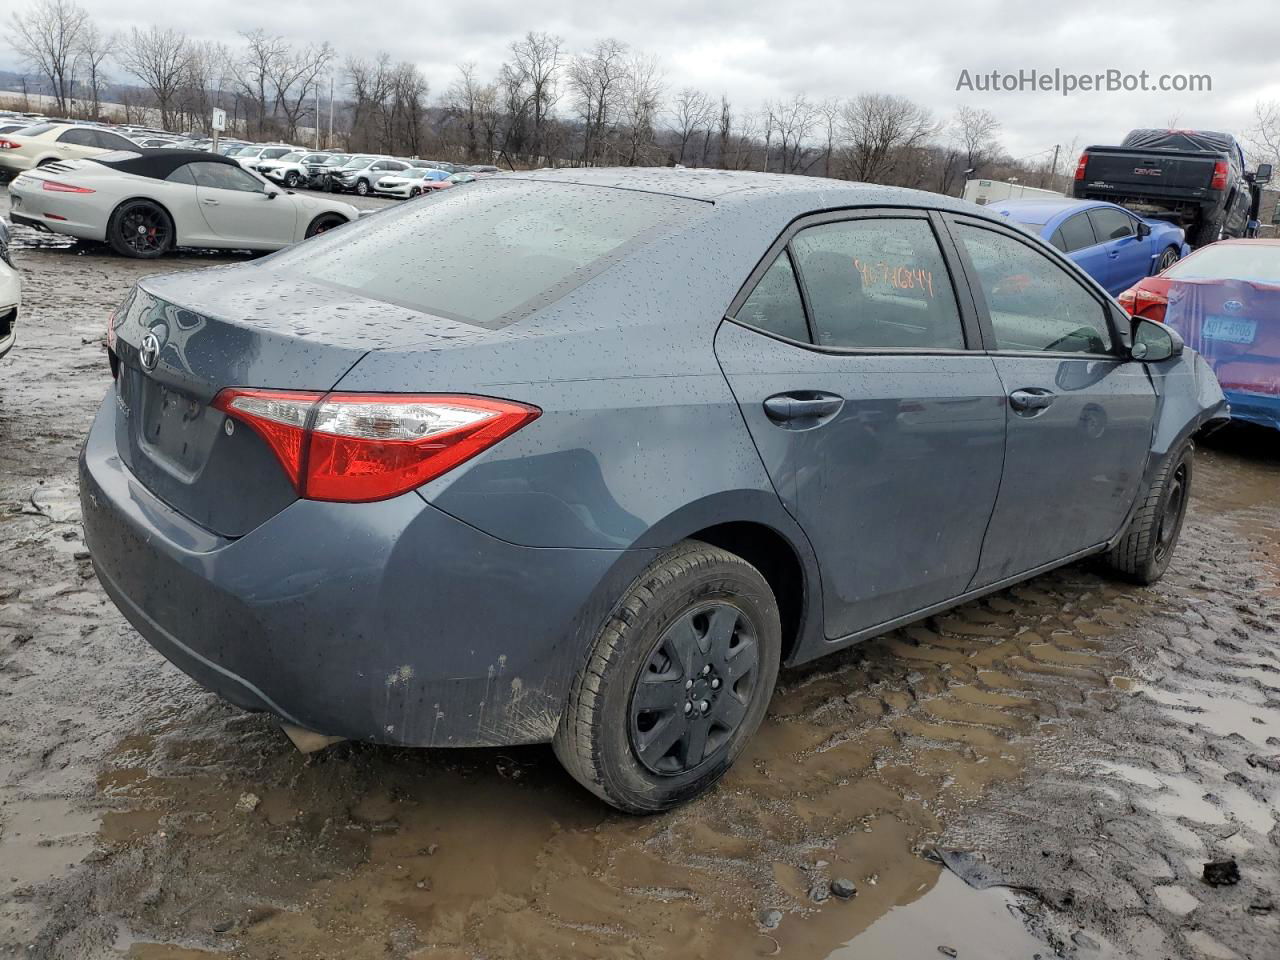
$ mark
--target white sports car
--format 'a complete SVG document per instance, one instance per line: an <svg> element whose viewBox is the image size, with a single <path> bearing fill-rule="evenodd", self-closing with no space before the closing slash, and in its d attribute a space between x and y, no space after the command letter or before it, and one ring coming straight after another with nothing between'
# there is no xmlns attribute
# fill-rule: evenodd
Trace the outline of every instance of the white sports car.
<svg viewBox="0 0 1280 960"><path fill-rule="evenodd" d="M21 280L12 262L9 251L9 237L8 226L4 221L0 221L0 357L4 356L12 347L16 338L16 324L20 301Z"/></svg>
<svg viewBox="0 0 1280 960"><path fill-rule="evenodd" d="M162 149L112 152L90 160L55 162L19 175L9 186L12 222L88 240L105 241L122 256L155 258L176 247L275 250L359 218L356 207L334 200L282 191L230 159L205 152Z"/></svg>

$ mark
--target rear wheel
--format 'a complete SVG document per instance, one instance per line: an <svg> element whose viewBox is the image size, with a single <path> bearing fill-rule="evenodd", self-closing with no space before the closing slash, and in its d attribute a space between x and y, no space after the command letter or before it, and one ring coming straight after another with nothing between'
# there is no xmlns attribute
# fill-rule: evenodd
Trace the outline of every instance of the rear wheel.
<svg viewBox="0 0 1280 960"><path fill-rule="evenodd" d="M611 805L632 814L664 810L707 789L727 771L764 718L776 679L782 643L777 603L767 581L753 566L730 552L696 541L685 541L658 559L633 583L601 629L573 686L553 747L571 776Z"/></svg>
<svg viewBox="0 0 1280 960"><path fill-rule="evenodd" d="M1157 262L1156 269L1156 273L1161 273L1179 260L1179 252L1176 247L1170 246L1164 250Z"/></svg>
<svg viewBox="0 0 1280 960"><path fill-rule="evenodd" d="M1207 220L1194 232L1194 236L1191 242L1196 247L1201 247L1221 239L1223 227L1223 218L1220 216L1214 219Z"/></svg>
<svg viewBox="0 0 1280 960"><path fill-rule="evenodd" d="M305 237L309 238L326 232L348 222L345 217L339 214L330 213L317 216L308 226Z"/></svg>
<svg viewBox="0 0 1280 960"><path fill-rule="evenodd" d="M169 214L158 204L149 200L132 200L121 204L113 213L107 226L107 241L118 254L132 258L152 259L162 256L174 244L174 226Z"/></svg>
<svg viewBox="0 0 1280 960"><path fill-rule="evenodd" d="M1167 569L1179 538L1189 500L1193 468L1194 445L1189 441L1170 455L1153 481L1144 499L1139 505L1127 531L1115 547L1104 556L1103 562L1112 572L1132 582L1147 585L1160 579Z"/></svg>

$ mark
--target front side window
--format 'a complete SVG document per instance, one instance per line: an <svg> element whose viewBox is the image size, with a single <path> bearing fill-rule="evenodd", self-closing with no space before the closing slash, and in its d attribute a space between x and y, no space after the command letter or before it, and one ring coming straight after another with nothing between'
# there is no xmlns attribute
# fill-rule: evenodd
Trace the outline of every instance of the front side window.
<svg viewBox="0 0 1280 960"><path fill-rule="evenodd" d="M931 226L925 219L876 218L823 224L802 230L792 241L792 251L808 297L815 342L820 345L847 348L963 349L965 345L961 320L950 278Z"/></svg>
<svg viewBox="0 0 1280 960"><path fill-rule="evenodd" d="M1059 228L1063 244L1058 248L1069 253L1095 245L1098 241L1087 214L1083 212L1074 215L1066 220Z"/></svg>
<svg viewBox="0 0 1280 960"><path fill-rule="evenodd" d="M748 298L737 311L735 319L758 329L797 341L808 342L809 338L803 303L789 255L784 250L777 258L761 278Z"/></svg>
<svg viewBox="0 0 1280 960"><path fill-rule="evenodd" d="M1093 222L1095 231L1100 242L1115 240L1135 235L1136 231L1133 220L1128 215L1117 210L1100 208L1088 211L1088 216Z"/></svg>
<svg viewBox="0 0 1280 960"><path fill-rule="evenodd" d="M105 149L114 150L128 150L133 148L134 144L126 138L107 131L97 131L97 145ZM166 141L159 142L162 146Z"/></svg>
<svg viewBox="0 0 1280 960"><path fill-rule="evenodd" d="M636 249L701 221L712 209L707 203L678 197L575 184L497 180L463 191L445 190L431 202L408 204L320 238L271 257L272 268L442 317L494 328L505 326L563 297Z"/></svg>
<svg viewBox="0 0 1280 960"><path fill-rule="evenodd" d="M237 165L206 162L196 162L188 165L198 185L202 187L249 192L262 192L263 184Z"/></svg>
<svg viewBox="0 0 1280 960"><path fill-rule="evenodd" d="M959 224L956 233L976 272L976 280L987 305L998 350L1108 354L1112 348L1112 339L1102 304L1062 267L1040 252L1014 238L985 229Z"/></svg>

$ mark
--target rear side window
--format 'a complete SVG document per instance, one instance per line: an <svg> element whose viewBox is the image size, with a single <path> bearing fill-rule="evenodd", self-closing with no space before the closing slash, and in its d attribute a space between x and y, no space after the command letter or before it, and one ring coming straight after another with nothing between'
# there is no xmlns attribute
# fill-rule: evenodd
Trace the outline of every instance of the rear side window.
<svg viewBox="0 0 1280 960"><path fill-rule="evenodd" d="M1127 215L1117 210L1101 208L1089 211L1088 216L1093 221L1095 232L1101 242L1119 239L1137 234L1133 220Z"/></svg>
<svg viewBox="0 0 1280 960"><path fill-rule="evenodd" d="M1069 253L1095 245L1098 241L1087 214L1083 212L1074 215L1062 223L1058 230L1062 240L1062 245L1055 244L1059 249Z"/></svg>
<svg viewBox="0 0 1280 960"><path fill-rule="evenodd" d="M191 185L195 185L195 180L192 173L192 164L186 164L175 169L165 178L167 181Z"/></svg>
<svg viewBox="0 0 1280 960"><path fill-rule="evenodd" d="M803 304L790 258L785 251L777 257L737 312L735 319L758 329L797 341L808 342L809 336Z"/></svg>
<svg viewBox="0 0 1280 960"><path fill-rule="evenodd" d="M1024 243L993 231L959 224L956 233L976 272L978 284L986 302L998 350L1107 354L1112 350L1112 339L1102 304L1064 269L1048 257Z"/></svg>
<svg viewBox="0 0 1280 960"><path fill-rule="evenodd" d="M57 137L57 142L90 147L99 147L99 143L96 131L85 128L69 128Z"/></svg>
<svg viewBox="0 0 1280 960"><path fill-rule="evenodd" d="M710 212L711 205L679 197L573 184L514 180L490 181L467 190L443 190L429 202L409 204L272 257L271 265L307 278L444 317L489 327L502 327L562 297L642 245L698 222Z"/></svg>
<svg viewBox="0 0 1280 960"><path fill-rule="evenodd" d="M233 190L245 192L256 192L264 190L262 183L237 165L211 162L195 162L187 165L199 187Z"/></svg>
<svg viewBox="0 0 1280 960"><path fill-rule="evenodd" d="M815 343L825 346L871 349L878 348L963 349L965 345L961 320L950 278L931 226L925 219L876 218L823 224L802 230L792 241L792 249L809 303Z"/></svg>

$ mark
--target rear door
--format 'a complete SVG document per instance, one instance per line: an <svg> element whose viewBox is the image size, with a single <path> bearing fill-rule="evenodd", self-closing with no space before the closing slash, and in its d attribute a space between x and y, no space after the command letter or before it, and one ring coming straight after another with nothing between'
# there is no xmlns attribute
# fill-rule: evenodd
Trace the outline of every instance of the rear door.
<svg viewBox="0 0 1280 960"><path fill-rule="evenodd" d="M998 492L1004 436L1004 394L991 359L978 350L979 333L969 300L957 298L934 218L923 210L829 214L799 222L780 238L737 297L716 338L716 352L777 492L812 542L820 562L826 634L835 639L872 628L963 593L978 567L983 535Z"/></svg>
<svg viewBox="0 0 1280 960"><path fill-rule="evenodd" d="M1148 240L1139 238L1136 219L1124 211L1110 207L1096 207L1086 212L1105 253L1106 263L1103 284L1110 294L1117 295L1150 273L1150 244Z"/></svg>
<svg viewBox="0 0 1280 960"><path fill-rule="evenodd" d="M1002 383L1008 423L1002 484L984 544L974 587L987 585L1063 559L1108 541L1119 531L1136 496L1150 446L1155 406L1155 392L1142 364L1127 359L1107 301L1064 264L1012 232L989 222L947 217L976 304L983 337Z"/></svg>
<svg viewBox="0 0 1280 960"><path fill-rule="evenodd" d="M211 162L196 162L188 165L197 185L197 198L201 212L212 233L223 240L253 248L284 246L293 241L296 215L294 206L287 198L271 197L265 184L236 165Z"/></svg>

